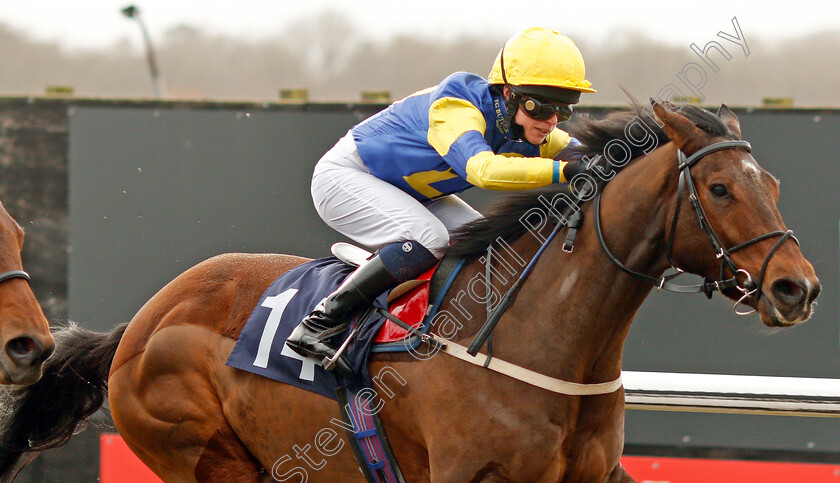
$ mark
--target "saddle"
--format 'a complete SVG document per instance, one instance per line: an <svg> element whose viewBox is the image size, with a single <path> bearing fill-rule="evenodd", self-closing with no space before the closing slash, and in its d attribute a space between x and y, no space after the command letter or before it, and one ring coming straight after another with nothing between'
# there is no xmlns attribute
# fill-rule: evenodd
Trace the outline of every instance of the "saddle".
<svg viewBox="0 0 840 483"><path fill-rule="evenodd" d="M434 267L413 280L405 282L394 288L387 297L388 311L391 315L416 331L422 330L421 325L429 310L429 304L432 278L441 264ZM386 321L378 331L373 340L372 352L381 352L394 351L396 346L378 347L383 344L393 344L407 339L410 329L386 317ZM370 257L372 253L349 243L339 242L331 245L331 251L334 256L346 264L357 268Z"/></svg>

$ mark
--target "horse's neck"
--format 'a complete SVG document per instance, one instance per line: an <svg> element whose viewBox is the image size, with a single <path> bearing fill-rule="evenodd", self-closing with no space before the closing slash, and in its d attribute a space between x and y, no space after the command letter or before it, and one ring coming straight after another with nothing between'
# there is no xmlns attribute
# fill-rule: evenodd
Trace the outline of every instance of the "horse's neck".
<svg viewBox="0 0 840 483"><path fill-rule="evenodd" d="M673 145L669 144L630 164L603 188L600 222L605 241L611 253L626 266L649 275L659 274L668 267L666 249L666 218L673 207L678 175L674 159L675 154ZM591 203L587 208L589 219L586 229L596 241L593 208ZM608 265L618 273L622 273L621 269L608 260L599 244L596 250L605 257L598 262ZM634 283L634 279L627 280Z"/></svg>
<svg viewBox="0 0 840 483"><path fill-rule="evenodd" d="M594 225L593 206L591 202L584 207L584 222L571 254L561 250L562 236L549 245L510 309L509 320L517 327L508 330L511 338L498 337L498 346L509 345L516 357L543 372L582 382L597 382L618 375L624 342L634 315L652 289L651 285L628 276L608 259L598 241ZM627 265L643 273L657 276L665 270L664 239L666 208L675 180L673 167L650 160L645 163L633 163L606 187L601 205L601 223L605 238L612 253ZM512 245L518 253L533 254L539 244L527 234Z"/></svg>

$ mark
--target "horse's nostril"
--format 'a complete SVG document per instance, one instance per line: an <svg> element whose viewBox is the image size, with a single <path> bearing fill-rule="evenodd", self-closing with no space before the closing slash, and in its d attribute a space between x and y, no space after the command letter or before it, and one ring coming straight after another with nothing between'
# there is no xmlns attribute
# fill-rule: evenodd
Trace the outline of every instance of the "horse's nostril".
<svg viewBox="0 0 840 483"><path fill-rule="evenodd" d="M788 279L782 279L774 282L772 286L772 291L775 297L784 303L791 305L797 305L803 303L806 297L806 291L800 284Z"/></svg>
<svg viewBox="0 0 840 483"><path fill-rule="evenodd" d="M11 340L6 344L6 354L17 364L23 366L29 365L35 361L40 360L43 353L42 347L40 343L31 337L23 336Z"/></svg>
<svg viewBox="0 0 840 483"><path fill-rule="evenodd" d="M809 295L807 303L810 304L814 302L821 291L821 285L820 283L816 283L813 287L810 294Z"/></svg>
<svg viewBox="0 0 840 483"><path fill-rule="evenodd" d="M34 350L36 346L34 340L28 337L19 337L10 341L7 346L7 350L10 354L21 355L26 355L30 353Z"/></svg>

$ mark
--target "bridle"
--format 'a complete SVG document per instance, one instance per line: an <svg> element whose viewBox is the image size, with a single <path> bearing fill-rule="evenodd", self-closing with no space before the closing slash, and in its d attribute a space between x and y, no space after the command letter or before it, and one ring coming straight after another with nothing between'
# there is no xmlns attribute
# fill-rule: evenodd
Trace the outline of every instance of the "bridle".
<svg viewBox="0 0 840 483"><path fill-rule="evenodd" d="M31 284L31 280L29 274L22 270L11 270L0 274L0 283L4 282L8 280L16 278L20 278L24 279Z"/></svg>
<svg viewBox="0 0 840 483"><path fill-rule="evenodd" d="M709 298L715 290L721 291L732 288L738 289L742 295L733 308L737 315L747 315L755 310L739 311L737 307L753 296L756 304L762 295L761 286L770 260L788 238L799 244L791 231L772 231L725 249L719 237L711 225L700 201L691 173L689 169L704 157L714 152L729 149L744 149L750 151L752 146L745 140L728 140L712 144L697 151L688 157L678 148L677 157L679 175L675 211L670 227L666 251L666 258L676 273L666 274L658 278L634 271L627 267L612 254L607 246L602 232L600 220L600 192L594 197L594 223L597 236L602 247L608 257L614 264L633 277L656 286L658 290L665 290L682 293L705 293ZM683 197L686 190L691 205L698 219L701 229L707 236L717 259L722 260L719 280L706 279L703 284L691 285L680 285L670 281L684 272L670 260L676 234L676 229ZM774 237L780 237L766 256L756 281L752 277L748 271L739 267L731 258L731 254L759 242ZM731 278L724 279L726 268L733 274ZM739 274L745 277L743 284L737 278Z"/></svg>
<svg viewBox="0 0 840 483"><path fill-rule="evenodd" d="M791 230L769 232L725 249L704 210L691 174L690 168L704 157L719 150L738 149L752 150L750 144L742 140L728 140L712 144L699 150L688 157L678 148L677 155L679 175L674 216L671 222L666 250L666 257L675 273L656 278L633 270L627 267L612 254L606 244L601 227L600 214L601 190L594 197L593 213L595 229L600 245L610 260L629 275L665 290L683 293L704 293L710 297L715 290L737 289L743 294L732 309L739 315L746 315L756 310L739 311L737 307L752 296L756 306L761 296L761 286L770 260L786 240L791 239L798 243ZM517 279L500 300L467 348L447 341L443 342L445 352L477 365L492 369L533 385L548 389L550 384L542 384L535 381L549 378L527 371L528 377L520 376L520 368L504 361L497 361L502 367L493 368L489 348L486 355L477 356L478 352L490 335L502 314L510 304L536 263L562 227L568 228L566 241L561 249L571 253L575 235L580 225L580 209L572 214L577 218L560 217L553 231L545 240ZM721 259L721 272L719 280L707 280L697 285L677 285L670 280L683 273L670 259L683 198L685 191L702 229L707 236L717 259ZM761 268L757 281L753 281L749 272L738 267L731 257L732 253L773 237L780 237L768 253ZM614 391L621 383L620 377L607 383L580 386L595 391L587 394L604 394ZM561 386L565 389L550 389L565 394L580 394L569 388L568 381L550 380L551 385ZM578 193L579 201L589 195L585 189ZM431 336L415 333L424 341L429 342ZM734 276L724 279L727 268ZM742 284L738 279L738 275L745 276ZM406 325L409 331L417 332ZM487 256L488 268L491 260Z"/></svg>
<svg viewBox="0 0 840 483"><path fill-rule="evenodd" d="M732 309L739 315L748 315L756 310L739 311L738 307L752 296L756 305L761 296L761 285L771 258L787 239L792 239L799 244L792 231L772 231L726 249L711 225L701 203L689 169L704 157L714 152L729 149L739 149L751 150L750 143L742 140L726 140L709 145L686 157L682 150L677 151L679 176L675 211L670 228L670 236L667 243L666 257L675 273L665 274L658 278L635 271L627 267L610 252L603 235L600 218L600 203L602 191L594 195L593 204L594 226L599 243L611 262L633 277L656 286L660 290L682 293L704 293L710 298L715 290L719 291L734 288L743 293ZM721 260L721 273L718 280L705 279L704 283L693 285L680 285L671 280L684 273L670 259L683 197L686 190L702 230L707 234L716 257ZM475 356L490 334L545 250L563 227L569 228L562 249L571 253L575 235L582 221L580 209L567 216L558 217L556 225L516 280L504 295L477 334L467 350L469 356ZM731 254L759 242L776 236L780 238L766 255L756 283L747 270L739 268L731 258ZM589 197L585 188L578 193L578 201ZM725 280L725 272L728 267L734 276ZM743 284L736 278L739 274L744 276Z"/></svg>

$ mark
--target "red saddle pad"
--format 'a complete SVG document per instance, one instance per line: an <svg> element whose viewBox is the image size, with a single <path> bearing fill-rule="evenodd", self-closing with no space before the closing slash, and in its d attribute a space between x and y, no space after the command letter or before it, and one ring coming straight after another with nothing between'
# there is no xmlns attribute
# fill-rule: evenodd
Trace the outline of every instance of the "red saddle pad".
<svg viewBox="0 0 840 483"><path fill-rule="evenodd" d="M418 328L424 320L429 303L429 282L436 268L435 267L416 278L424 282L392 300L389 304L389 312L396 317L414 328ZM400 341L406 337L408 330L387 319L373 340L374 344Z"/></svg>

